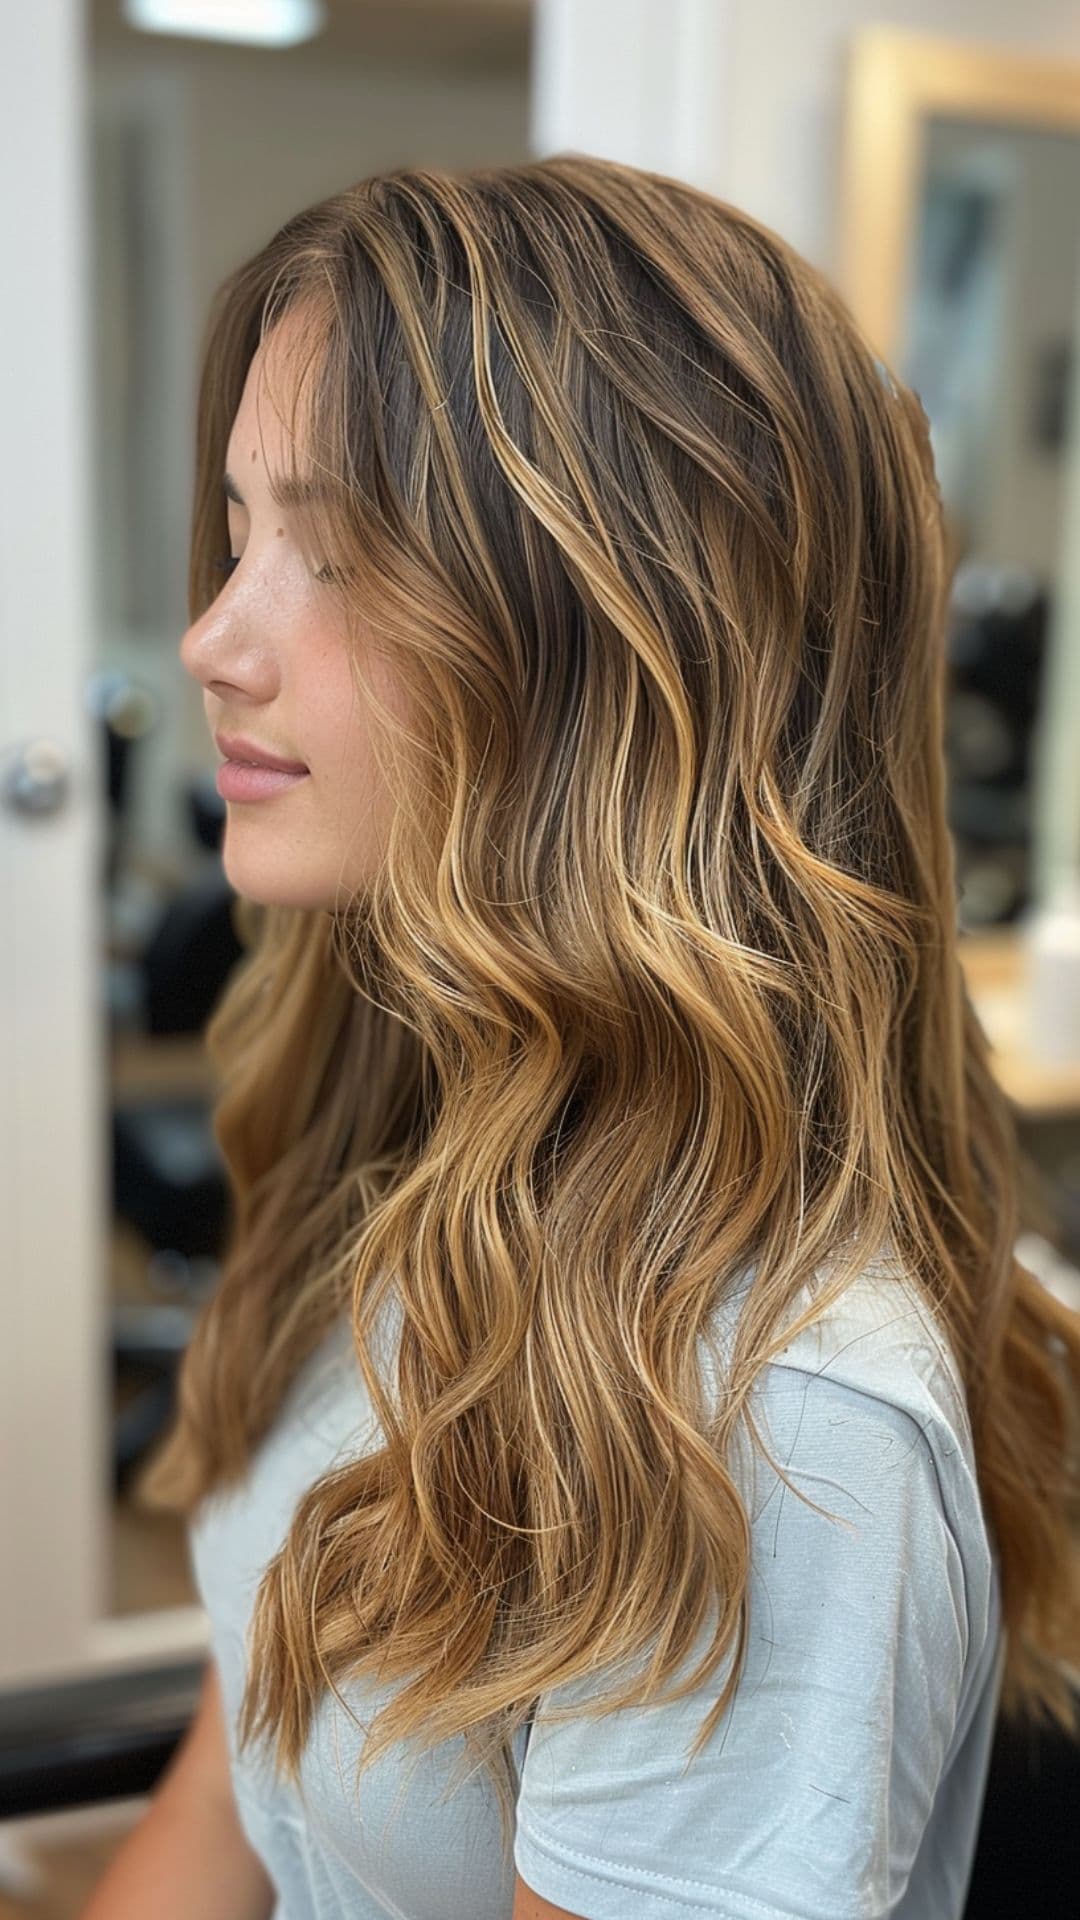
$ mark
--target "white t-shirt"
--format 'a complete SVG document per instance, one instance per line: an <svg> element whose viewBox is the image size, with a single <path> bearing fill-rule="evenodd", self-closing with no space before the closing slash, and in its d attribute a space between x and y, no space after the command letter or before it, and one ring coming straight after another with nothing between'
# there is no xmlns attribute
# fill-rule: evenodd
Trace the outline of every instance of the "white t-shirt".
<svg viewBox="0 0 1080 1920"><path fill-rule="evenodd" d="M482 1767L443 1800L460 1737L423 1755L385 1755L352 1792L362 1724L387 1695L371 1685L340 1687L359 1728L330 1691L322 1697L302 1763L299 1791L274 1775L264 1747L237 1755L234 1729L245 1677L246 1631L260 1574L282 1541L299 1496L334 1460L378 1444L378 1430L344 1321L298 1375L242 1486L207 1499L191 1524L192 1563L220 1670L239 1818L278 1890L277 1920L511 1920L515 1868L539 1895L585 1920L961 1920L988 1772L1003 1655L997 1558L980 1503L963 1389L941 1332L905 1282L874 1268L762 1371L750 1403L767 1444L794 1484L848 1525L818 1514L792 1493L745 1440L732 1463L753 1523L748 1654L738 1689L709 1742L684 1773L688 1749L728 1669L681 1701L545 1726L542 1711L610 1689L581 1680L542 1696L532 1728L520 1728L514 1748L521 1774L512 1862L502 1856L497 1800ZM716 1333L729 1339L743 1289L726 1302Z"/></svg>

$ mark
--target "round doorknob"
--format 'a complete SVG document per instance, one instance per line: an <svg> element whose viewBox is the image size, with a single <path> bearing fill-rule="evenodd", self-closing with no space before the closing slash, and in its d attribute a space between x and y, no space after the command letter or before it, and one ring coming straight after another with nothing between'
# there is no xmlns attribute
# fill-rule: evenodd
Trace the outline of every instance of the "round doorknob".
<svg viewBox="0 0 1080 1920"><path fill-rule="evenodd" d="M68 755L58 743L45 737L35 737L8 753L0 777L0 798L9 810L21 814L38 816L56 813L66 805L70 789L70 767Z"/></svg>

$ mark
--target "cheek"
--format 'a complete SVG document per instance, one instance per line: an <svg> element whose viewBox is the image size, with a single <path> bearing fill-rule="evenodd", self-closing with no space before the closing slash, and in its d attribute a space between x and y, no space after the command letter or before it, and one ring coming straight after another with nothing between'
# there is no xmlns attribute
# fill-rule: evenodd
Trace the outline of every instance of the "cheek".
<svg viewBox="0 0 1080 1920"><path fill-rule="evenodd" d="M367 731L363 726L363 702L341 637L324 632L314 645L310 636L302 664L293 667L298 708L302 717L301 731L308 748L307 762L323 781L337 785L348 776L349 762L363 754Z"/></svg>
<svg viewBox="0 0 1080 1920"><path fill-rule="evenodd" d="M315 787L332 810L338 837L361 833L366 840L372 833L381 838L392 803L373 745L373 732L383 725L382 710L391 715L390 728L408 725L406 698L390 664L372 647L365 648L362 661L355 671L346 648L340 641L324 650L317 667L317 698L304 735L309 744L308 763L317 776ZM393 740L387 744L393 758Z"/></svg>
<svg viewBox="0 0 1080 1920"><path fill-rule="evenodd" d="M373 749L367 710L362 694L346 671L321 686L318 712L312 716L309 764L317 775L316 788L322 792L346 831L365 822L382 781Z"/></svg>

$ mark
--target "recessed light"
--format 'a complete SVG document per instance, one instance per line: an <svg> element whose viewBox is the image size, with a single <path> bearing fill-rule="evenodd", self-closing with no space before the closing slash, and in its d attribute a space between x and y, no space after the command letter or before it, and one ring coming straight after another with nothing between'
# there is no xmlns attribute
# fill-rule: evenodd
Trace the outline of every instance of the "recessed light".
<svg viewBox="0 0 1080 1920"><path fill-rule="evenodd" d="M124 0L124 16L129 25L139 30L261 46L290 46L316 36L326 26L324 0Z"/></svg>

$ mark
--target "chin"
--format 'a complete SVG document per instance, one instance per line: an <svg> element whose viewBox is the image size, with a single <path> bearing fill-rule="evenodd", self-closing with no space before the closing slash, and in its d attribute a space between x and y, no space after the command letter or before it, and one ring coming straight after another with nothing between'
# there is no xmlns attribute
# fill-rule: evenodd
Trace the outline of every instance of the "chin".
<svg viewBox="0 0 1080 1920"><path fill-rule="evenodd" d="M246 858L231 856L226 848L223 858L223 868L230 886L236 894L261 905L289 907L305 910L333 909L333 887L320 886L309 876L291 875L279 864L275 867Z"/></svg>

